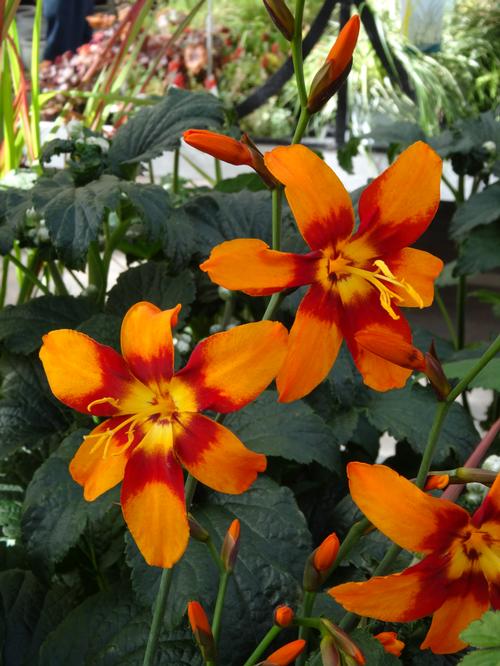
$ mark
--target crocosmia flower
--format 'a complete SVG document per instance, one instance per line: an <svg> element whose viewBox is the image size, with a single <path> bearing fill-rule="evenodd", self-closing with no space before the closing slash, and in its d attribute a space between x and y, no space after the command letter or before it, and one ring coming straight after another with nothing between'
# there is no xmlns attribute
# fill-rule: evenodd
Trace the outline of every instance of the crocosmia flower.
<svg viewBox="0 0 500 666"><path fill-rule="evenodd" d="M146 301L133 305L124 318L121 331L121 355L78 331L57 329L45 336L40 355L52 392L65 404L83 413L109 417L86 436L70 465L71 476L84 487L84 498L91 501L123 480L121 502L125 520L146 561L153 566L170 567L181 557L187 545L189 534L184 495L183 466L202 483L223 493L242 493L266 467L265 456L249 451L235 435L222 425L199 412L207 409L225 413L240 409L258 396L274 378L286 354L287 332L281 324L266 322L244 325L211 336L198 344L185 367L175 374L172 328L176 324L180 305L164 312Z"/></svg>
<svg viewBox="0 0 500 666"><path fill-rule="evenodd" d="M412 351L410 327L400 312L400 306L421 307L430 305L433 299L433 282L442 269L442 261L429 253L409 247L428 227L439 205L441 160L426 144L419 142L409 147L394 163L365 189L359 200L360 226L354 231L354 213L349 195L333 171L313 152L301 145L277 148L265 155L265 162L271 173L285 185L285 192L301 233L312 251L303 255L272 250L260 239L239 239L223 243L213 249L209 259L200 266L215 283L232 290L241 290L250 295L261 296L304 285L310 286L298 309L290 335L287 357L276 379L281 401L288 402L306 395L323 380L331 368L344 337L366 385L382 391L403 386L412 371L415 360L403 358ZM393 350L388 360L380 351L384 344Z"/></svg>
<svg viewBox="0 0 500 666"><path fill-rule="evenodd" d="M421 561L400 573L372 578L365 582L343 584L330 589L329 593L349 611L390 622L409 622L433 614L431 626L421 646L439 654L453 653L467 646L458 634L474 620L480 618L490 605L495 609L500 609L500 475L496 480L480 508L471 516L461 507L449 501L427 495L388 467L361 463L350 463L347 467L352 498L370 521L382 532L401 547L425 555Z"/></svg>

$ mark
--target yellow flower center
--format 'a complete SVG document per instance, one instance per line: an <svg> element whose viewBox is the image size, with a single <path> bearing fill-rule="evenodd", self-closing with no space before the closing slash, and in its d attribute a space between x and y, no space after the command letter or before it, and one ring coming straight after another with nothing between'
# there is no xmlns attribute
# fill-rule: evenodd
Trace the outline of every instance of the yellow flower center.
<svg viewBox="0 0 500 666"><path fill-rule="evenodd" d="M455 541L451 549L451 559L449 571L449 575L453 578L458 578L462 576L464 572L471 569L482 572L486 579L491 580L497 577L500 570L500 545L499 541L486 531L473 528L468 530L457 539Z"/></svg>
<svg viewBox="0 0 500 666"><path fill-rule="evenodd" d="M390 270L386 263L380 259L374 260L373 265L376 269L372 271L353 265L349 259L340 254L333 258L329 258L328 263L328 272L330 277L340 278L349 274L356 275L366 280L378 290L380 295L380 304L393 319L399 319L399 315L393 310L392 301L401 302L405 299L392 289L391 285L402 290L416 302L421 309L424 305L422 299L415 289L403 278L397 278Z"/></svg>

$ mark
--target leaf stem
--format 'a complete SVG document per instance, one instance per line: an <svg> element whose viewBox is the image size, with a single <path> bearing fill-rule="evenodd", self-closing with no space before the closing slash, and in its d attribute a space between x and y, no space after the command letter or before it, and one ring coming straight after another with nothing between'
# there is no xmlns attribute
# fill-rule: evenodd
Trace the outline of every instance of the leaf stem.
<svg viewBox="0 0 500 666"><path fill-rule="evenodd" d="M274 624L265 635L247 660L243 666L253 666L271 643L278 636L282 629L282 628Z"/></svg>
<svg viewBox="0 0 500 666"><path fill-rule="evenodd" d="M457 346L457 350L463 349L465 344L465 303L467 292L466 276L462 275L459 279L457 286L457 303L456 316Z"/></svg>
<svg viewBox="0 0 500 666"><path fill-rule="evenodd" d="M15 265L24 275L28 282L39 289L44 295L50 295L50 291L36 276L31 269L39 256L35 255L31 258L28 266L26 266L12 254L8 254L9 261ZM21 299L21 297L26 290L24 281L23 282L19 298ZM23 297L23 300L19 300L19 303L25 302Z"/></svg>
<svg viewBox="0 0 500 666"><path fill-rule="evenodd" d="M166 607L168 596L172 581L174 569L173 567L169 569L163 569L161 576L159 589L157 595L145 653L143 662L143 666L152 666L155 656ZM189 510L196 489L197 481L189 474L186 479L184 491L185 493L186 511Z"/></svg>
<svg viewBox="0 0 500 666"><path fill-rule="evenodd" d="M453 345L455 350L459 350L458 344L458 340L454 325L445 304L437 287L435 287L435 300L438 307L442 315L446 325Z"/></svg>
<svg viewBox="0 0 500 666"><path fill-rule="evenodd" d="M300 143L307 127L310 118L310 114L306 107L302 107L300 114L294 134L292 141L292 144Z"/></svg>
<svg viewBox="0 0 500 666"><path fill-rule="evenodd" d="M53 281L58 295L68 295L69 293L65 283L59 270L54 260L47 261L47 266L51 277Z"/></svg>
<svg viewBox="0 0 500 666"><path fill-rule="evenodd" d="M174 152L173 162L172 183L172 194L179 194L179 170L180 152L180 148L176 148Z"/></svg>
<svg viewBox="0 0 500 666"><path fill-rule="evenodd" d="M10 259L8 255L3 257L2 264L2 276L0 290L0 309L4 309L7 293L9 272L9 263Z"/></svg>
<svg viewBox="0 0 500 666"><path fill-rule="evenodd" d="M214 157L215 182L217 184L221 182L223 178L222 173L222 169L220 160Z"/></svg>
<svg viewBox="0 0 500 666"><path fill-rule="evenodd" d="M296 0L295 5L295 18L294 35L291 44L292 57L294 68L297 87L301 109L304 109L307 105L307 93L305 85L303 66L302 39L302 33L303 15L305 0Z"/></svg>

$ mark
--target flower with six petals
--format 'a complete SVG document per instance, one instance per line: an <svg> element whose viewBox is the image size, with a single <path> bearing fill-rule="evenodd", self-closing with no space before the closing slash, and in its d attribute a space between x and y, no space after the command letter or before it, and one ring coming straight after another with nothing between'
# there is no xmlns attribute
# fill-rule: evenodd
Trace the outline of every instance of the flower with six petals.
<svg viewBox="0 0 500 666"><path fill-rule="evenodd" d="M442 269L443 262L429 253L409 247L427 228L436 212L440 196L441 159L425 143L417 142L404 151L395 162L365 189L359 200L360 227L354 232L354 213L349 195L333 171L316 155L304 146L278 147L265 155L265 162L271 173L285 185L285 193L300 230L311 251L303 255L272 250L263 241L256 239L239 239L225 242L214 248L209 258L201 266L215 283L232 290L240 290L251 295L262 296L305 285L309 288L298 309L290 335L287 357L277 377L280 402L288 402L306 395L325 378L332 366L344 337L359 370L368 386L382 391L403 386L416 364L420 365L421 359L405 358L412 353L411 332L398 307L427 307L433 300L433 282ZM381 345L401 350L395 357L397 364L379 354Z"/></svg>
<svg viewBox="0 0 500 666"><path fill-rule="evenodd" d="M449 501L430 496L386 466L354 462L348 465L349 484L352 498L370 521L382 532L401 547L425 555L421 561L400 573L372 578L365 582L341 584L330 589L329 594L350 611L389 622L409 622L433 614L432 624L420 648L441 654L453 653L467 646L459 637L461 631L486 611L490 605L495 609L500 609L500 475L496 480L481 507L471 516L461 507Z"/></svg>
<svg viewBox="0 0 500 666"><path fill-rule="evenodd" d="M265 456L249 451L235 435L219 423L199 413L207 409L224 413L238 410L256 398L274 378L285 356L287 341L286 329L280 324L265 322L243 325L207 338L197 345L185 367L175 374L172 327L176 325L180 306L163 311L151 303L141 302L131 307L123 321L121 331L121 355L80 332L69 330L55 330L45 336L40 355L52 392L65 404L83 413L109 417L86 436L70 465L71 476L84 487L84 498L91 501L123 480L121 501L124 519L148 564L169 568L183 555L189 536L184 494L183 466L201 482L220 492L241 494L267 466Z"/></svg>

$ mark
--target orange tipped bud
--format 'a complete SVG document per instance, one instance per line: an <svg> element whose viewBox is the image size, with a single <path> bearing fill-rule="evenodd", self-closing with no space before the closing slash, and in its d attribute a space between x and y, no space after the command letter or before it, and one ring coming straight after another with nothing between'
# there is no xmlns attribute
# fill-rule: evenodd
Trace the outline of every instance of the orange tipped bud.
<svg viewBox="0 0 500 666"><path fill-rule="evenodd" d="M287 666L293 662L304 650L306 643L303 639L297 640L287 644L270 655L262 662L257 666Z"/></svg>
<svg viewBox="0 0 500 666"><path fill-rule="evenodd" d="M204 529L192 515L188 513L188 520L190 535L195 540L206 543L210 538L208 531Z"/></svg>
<svg viewBox="0 0 500 666"><path fill-rule="evenodd" d="M253 166L253 160L251 150L239 141L230 137L217 133L206 130L191 129L184 132L183 137L184 141L189 145L216 158L234 165L244 165Z"/></svg>
<svg viewBox="0 0 500 666"><path fill-rule="evenodd" d="M444 489L449 485L450 479L448 474L432 474L427 477L425 485L423 490L428 491L438 489Z"/></svg>
<svg viewBox="0 0 500 666"><path fill-rule="evenodd" d="M309 94L307 107L310 113L314 113L321 109L324 105L338 90L345 81L352 66L352 55L358 39L360 20L358 15L354 15L341 30L323 65L314 77Z"/></svg>
<svg viewBox="0 0 500 666"><path fill-rule="evenodd" d="M190 601L188 604L188 618L193 634L205 661L213 660L215 656L215 644L210 625L206 614L201 605L196 601Z"/></svg>
<svg viewBox="0 0 500 666"><path fill-rule="evenodd" d="M304 590L312 592L317 591L328 577L330 569L334 562L338 552L339 546L339 540L335 533L332 533L314 550L308 558L305 565L303 579L303 586Z"/></svg>
<svg viewBox="0 0 500 666"><path fill-rule="evenodd" d="M341 661L341 657L336 645L335 641L330 636L326 636L322 638L320 645L320 649L322 661L322 666L340 666L342 662Z"/></svg>
<svg viewBox="0 0 500 666"><path fill-rule="evenodd" d="M294 619L294 611L290 607L285 605L281 605L276 608L274 612L274 623L278 626L284 628L288 627L292 623Z"/></svg>
<svg viewBox="0 0 500 666"><path fill-rule="evenodd" d="M294 18L284 0L263 0L265 7L273 22L287 40L292 41L294 34Z"/></svg>
<svg viewBox="0 0 500 666"><path fill-rule="evenodd" d="M313 554L313 563L315 568L320 572L327 572L333 564L337 555L340 545L339 540L336 534L332 533L327 537L323 541L318 548L316 548Z"/></svg>
<svg viewBox="0 0 500 666"><path fill-rule="evenodd" d="M189 145L218 159L234 165L246 165L251 167L257 172L268 187L273 188L278 185L278 181L274 178L265 165L262 153L258 149L245 133L240 141L221 134L205 130L190 129L183 133L184 141Z"/></svg>
<svg viewBox="0 0 500 666"><path fill-rule="evenodd" d="M401 367L414 370L425 371L426 365L424 354L410 343L401 338L399 335L392 333L386 329L379 330L374 327L358 331L355 335L355 340L360 346L374 354Z"/></svg>
<svg viewBox="0 0 500 666"><path fill-rule="evenodd" d="M380 642L384 648L385 651L397 657L400 656L406 644L402 641L398 640L396 632L381 632L373 637Z"/></svg>
<svg viewBox="0 0 500 666"><path fill-rule="evenodd" d="M361 650L352 640L346 632L339 627L328 620L322 618L321 623L324 633L329 634L334 640L339 650L349 657L350 657L360 666L362 666L367 662Z"/></svg>
<svg viewBox="0 0 500 666"><path fill-rule="evenodd" d="M235 519L231 524L226 534L221 551L221 560L226 571L230 572L234 569L234 565L238 554L240 537L240 523L238 519Z"/></svg>
<svg viewBox="0 0 500 666"><path fill-rule="evenodd" d="M432 342L429 351L425 355L425 366L424 371L436 394L437 398L441 401L445 400L451 390L451 387L436 353L434 342Z"/></svg>

